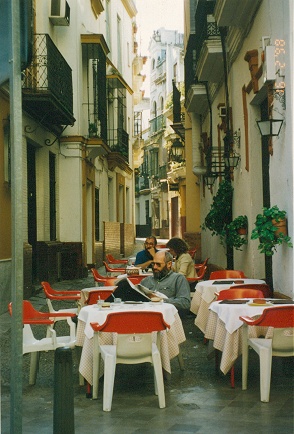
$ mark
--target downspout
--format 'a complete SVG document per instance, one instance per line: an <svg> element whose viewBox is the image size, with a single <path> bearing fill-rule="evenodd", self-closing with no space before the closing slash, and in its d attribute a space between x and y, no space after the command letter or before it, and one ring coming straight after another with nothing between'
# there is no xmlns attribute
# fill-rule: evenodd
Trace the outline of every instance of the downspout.
<svg viewBox="0 0 294 434"><path fill-rule="evenodd" d="M222 50L223 61L224 71L225 99L226 99L225 103L226 109L226 134L224 138L224 156L229 156L231 143L231 136L230 113L229 114L230 106L229 100L228 79L228 71L227 60L226 47L225 40L227 32L226 28L220 27L219 29L221 38ZM233 247L227 246L226 250L227 262L227 269L234 269L234 264ZM231 183L230 168L225 167L225 179ZM232 222L232 202L230 205L230 214L226 217L228 217L227 222L228 223Z"/></svg>

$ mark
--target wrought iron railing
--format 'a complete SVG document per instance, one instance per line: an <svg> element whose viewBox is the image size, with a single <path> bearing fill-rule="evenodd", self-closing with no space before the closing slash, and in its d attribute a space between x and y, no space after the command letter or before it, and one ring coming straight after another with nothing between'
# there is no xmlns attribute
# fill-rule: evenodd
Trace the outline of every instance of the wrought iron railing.
<svg viewBox="0 0 294 434"><path fill-rule="evenodd" d="M215 21L212 20L213 9L215 5L215 1L210 1L208 2L199 2L196 10L195 19L195 26L196 32L195 37L196 47L195 45L196 51L196 65L199 59L201 50L205 41L209 39L220 38L220 34L219 29Z"/></svg>
<svg viewBox="0 0 294 434"><path fill-rule="evenodd" d="M126 131L121 128L116 128L118 129L109 129L108 132L108 144L112 151L121 153L128 161L129 157L129 135Z"/></svg>
<svg viewBox="0 0 294 434"><path fill-rule="evenodd" d="M160 115L150 120L150 133L153 134L154 134L165 129L166 125L166 121L164 115Z"/></svg>
<svg viewBox="0 0 294 434"><path fill-rule="evenodd" d="M166 180L167 178L167 165L162 165L164 166L160 166L159 169L159 179L162 180Z"/></svg>
<svg viewBox="0 0 294 434"><path fill-rule="evenodd" d="M32 61L30 65L25 71L23 75L22 85L22 89L28 92L35 93L50 92L67 111L71 114L73 113L73 99L72 76L72 70L53 42L48 34L34 34L33 55Z"/></svg>

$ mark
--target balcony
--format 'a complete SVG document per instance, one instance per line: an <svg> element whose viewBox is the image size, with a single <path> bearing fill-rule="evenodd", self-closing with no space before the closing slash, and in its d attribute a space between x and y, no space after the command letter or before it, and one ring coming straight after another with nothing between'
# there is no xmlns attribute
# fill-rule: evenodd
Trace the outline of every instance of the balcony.
<svg viewBox="0 0 294 434"><path fill-rule="evenodd" d="M53 126L59 127L74 124L75 120L73 116L73 102L72 73L71 69L53 42L48 34L34 34L33 57L31 64L24 72L22 78L22 99L23 109L34 118L49 128Z"/></svg>
<svg viewBox="0 0 294 434"><path fill-rule="evenodd" d="M164 130L166 126L166 121L164 115L160 115L150 120L150 134L153 135L160 132Z"/></svg>
<svg viewBox="0 0 294 434"><path fill-rule="evenodd" d="M223 64L221 39L219 29L212 14L214 9L215 1L202 1L197 4L195 19L195 27L196 31L195 36L195 47L196 51L195 55L196 65L196 75L201 83L203 81L218 83L222 80L223 74Z"/></svg>
<svg viewBox="0 0 294 434"><path fill-rule="evenodd" d="M139 180L139 193L142 194L148 194L150 191L150 181L148 175L144 174L143 173Z"/></svg>
<svg viewBox="0 0 294 434"><path fill-rule="evenodd" d="M186 166L185 162L180 163L176 163L172 162L170 165L170 170L167 174L167 179L169 184L178 184L180 180L181 180L186 178Z"/></svg>
<svg viewBox="0 0 294 434"><path fill-rule="evenodd" d="M242 0L240 3L240 0L217 0L214 12L214 16L217 24L220 27L229 27L233 26L238 27L245 29L250 21L253 15L259 6L262 0Z"/></svg>
<svg viewBox="0 0 294 434"><path fill-rule="evenodd" d="M182 140L185 140L185 114L181 112L181 92L176 85L174 81L173 82L173 123L171 126L176 133L180 136Z"/></svg>
<svg viewBox="0 0 294 434"><path fill-rule="evenodd" d="M185 104L186 104L186 108L188 112L194 112L201 115L205 113L208 109L208 100L206 88L204 84L195 84L191 85L187 93Z"/></svg>
<svg viewBox="0 0 294 434"><path fill-rule="evenodd" d="M127 132L121 128L117 128L116 130L108 130L109 135L108 144L112 152L120 153L128 162L129 156L129 136Z"/></svg>
<svg viewBox="0 0 294 434"><path fill-rule="evenodd" d="M219 32L216 23L207 22L206 32L203 39L201 44L202 48L199 55L196 70L196 75L199 81L205 81L210 82L217 83L221 81L223 76L223 61L222 46Z"/></svg>
<svg viewBox="0 0 294 434"><path fill-rule="evenodd" d="M160 182L165 182L167 179L167 165L164 165L159 167L159 178Z"/></svg>
<svg viewBox="0 0 294 434"><path fill-rule="evenodd" d="M109 167L112 171L116 167L120 167L121 169L130 173L133 171L130 169L128 164L129 160L129 136L127 132L121 128L118 128L114 130L108 129L108 145L111 150L110 154L107 157Z"/></svg>

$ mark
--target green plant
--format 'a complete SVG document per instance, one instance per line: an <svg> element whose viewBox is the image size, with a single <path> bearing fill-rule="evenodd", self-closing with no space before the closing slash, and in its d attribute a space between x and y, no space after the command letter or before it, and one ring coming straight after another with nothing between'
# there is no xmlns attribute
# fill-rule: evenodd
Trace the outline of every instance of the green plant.
<svg viewBox="0 0 294 434"><path fill-rule="evenodd" d="M252 231L251 235L251 239L259 239L259 244L258 248L262 254L263 253L268 256L272 256L277 249L277 246L285 243L289 247L293 247L293 244L291 242L291 238L283 233L276 234L277 228L275 225L275 222L280 222L286 218L286 211L279 209L277 205L272 206L274 207L268 208L263 208L263 214L258 214L256 218L255 227Z"/></svg>
<svg viewBox="0 0 294 434"><path fill-rule="evenodd" d="M205 219L204 224L200 227L205 230L208 229L212 231L212 235L219 235L224 238L225 232L225 227L229 224L231 216L231 208L233 189L230 182L225 180L220 183L219 188L213 200L210 210Z"/></svg>
<svg viewBox="0 0 294 434"><path fill-rule="evenodd" d="M246 244L247 244L247 238L239 234L238 230L242 228L246 229L247 231L248 225L248 221L247 216L237 216L232 222L227 225L225 233L225 241L227 246L233 247L237 249L238 250L242 250L241 247Z"/></svg>

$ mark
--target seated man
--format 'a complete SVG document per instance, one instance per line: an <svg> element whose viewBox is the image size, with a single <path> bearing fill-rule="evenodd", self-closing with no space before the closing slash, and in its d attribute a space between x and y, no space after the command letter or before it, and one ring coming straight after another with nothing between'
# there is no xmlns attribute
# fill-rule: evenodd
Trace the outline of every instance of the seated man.
<svg viewBox="0 0 294 434"><path fill-rule="evenodd" d="M159 251L154 255L153 268L153 276L148 276L141 281L142 286L154 291L153 296L161 296L156 293L156 290L167 296L167 299L163 299L164 302L173 304L178 310L181 316L188 313L190 309L190 287L188 282L184 275L172 271L172 256L169 252ZM112 296L105 301L113 302L113 297L118 297L125 301L147 301L146 297L132 289L127 280L128 279L122 279L117 283L117 287Z"/></svg>
<svg viewBox="0 0 294 434"><path fill-rule="evenodd" d="M162 301L173 304L174 304L181 314L189 312L190 306L190 287L188 282L184 275L172 271L172 262L173 258L170 252L158 251L154 256L152 268L153 268L153 276L149 276L142 280L141 284L155 292L158 291L166 295L168 298Z"/></svg>
<svg viewBox="0 0 294 434"><path fill-rule="evenodd" d="M143 269L143 270L147 269L152 266L151 265L154 256L157 251L156 247L157 243L156 237L152 236L150 236L146 238L144 245L145 246L144 250L138 252L136 256L135 264L134 265Z"/></svg>

